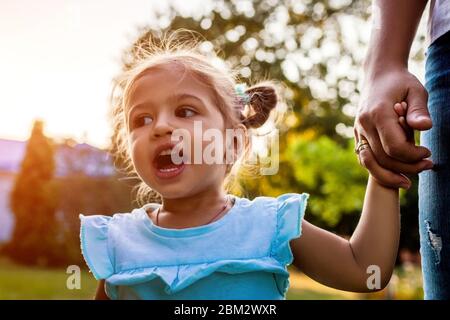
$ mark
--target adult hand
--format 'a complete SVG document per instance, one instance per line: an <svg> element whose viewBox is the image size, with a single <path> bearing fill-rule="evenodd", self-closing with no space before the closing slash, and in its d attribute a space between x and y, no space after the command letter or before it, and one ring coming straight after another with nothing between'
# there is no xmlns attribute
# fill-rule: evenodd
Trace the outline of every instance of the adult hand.
<svg viewBox="0 0 450 320"><path fill-rule="evenodd" d="M360 159L361 166L366 167L375 180L382 185L395 188L402 187L407 189L412 184L406 174L415 174L427 169L431 169L433 165L431 161L426 158L432 154L428 149L422 146L416 146L414 141L409 139L399 122L394 107L395 103L406 101L408 105L406 120L409 126L415 130L429 130L432 125L427 106L428 95L420 81L405 68L400 67L371 73L366 76L362 91L358 114L355 119L354 129L355 143L362 134L368 141L372 152Z"/></svg>

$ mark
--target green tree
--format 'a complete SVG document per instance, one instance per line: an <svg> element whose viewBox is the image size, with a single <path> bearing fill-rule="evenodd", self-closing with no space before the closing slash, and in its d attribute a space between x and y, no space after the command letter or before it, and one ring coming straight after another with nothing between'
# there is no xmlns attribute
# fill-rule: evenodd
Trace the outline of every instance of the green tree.
<svg viewBox="0 0 450 320"><path fill-rule="evenodd" d="M320 135L325 134L345 146L347 138L335 130L338 124L353 125L353 118L349 115L358 98L357 83L361 57L358 53L365 45L360 34L355 32L350 41L347 21L349 17L364 19L369 15L369 1L336 1L322 0L314 1L264 0L248 1L244 0L222 1L211 2L207 9L188 13L177 7L177 2L169 1L170 10L161 12L155 21L160 23L139 28L136 43L141 43L147 39L149 34L159 35L160 31L176 30L182 28L196 31L204 37L203 49L206 53L214 48L231 67L239 70L242 81L248 82L257 81L267 78L285 83L288 89L285 97L293 108L294 114L290 119L291 129L301 131L312 127ZM136 46L132 45L123 55L123 69L127 69L132 65L137 54L135 50ZM342 112L345 105L348 114Z"/></svg>
<svg viewBox="0 0 450 320"><path fill-rule="evenodd" d="M295 164L293 173L297 181L305 187L305 191L311 193L311 198L309 202L310 209L318 214L323 220L327 221L332 225L336 225L341 219L343 213L352 213L358 210L362 207L368 175L366 171L359 166L353 152L353 144L349 144L348 148L341 148L332 140L326 136L322 136L316 140L310 141L301 138L289 146L287 151L291 160Z"/></svg>
<svg viewBox="0 0 450 320"><path fill-rule="evenodd" d="M55 166L54 161L54 150L53 143L43 134L43 121L35 121L26 149L19 173L17 174L11 194L10 205L15 218L14 230L10 241L2 250L15 261L26 264L48 265L57 263L59 243L57 237L57 226L55 216L57 201L57 195L53 178Z"/></svg>
<svg viewBox="0 0 450 320"><path fill-rule="evenodd" d="M60 176L55 179L59 192L58 217L63 223L59 225L60 233L64 240L64 248L62 257L67 265L73 264L84 265L84 261L80 251L80 223L79 214L87 215L94 214L108 215L119 212L130 212L132 208L132 202L131 195L132 187L128 186L121 176L114 173L110 175L104 175L110 169L110 160L105 156L104 152L87 145L79 145L75 141L67 140L58 144L57 148L59 156L58 167L64 168L64 176Z"/></svg>

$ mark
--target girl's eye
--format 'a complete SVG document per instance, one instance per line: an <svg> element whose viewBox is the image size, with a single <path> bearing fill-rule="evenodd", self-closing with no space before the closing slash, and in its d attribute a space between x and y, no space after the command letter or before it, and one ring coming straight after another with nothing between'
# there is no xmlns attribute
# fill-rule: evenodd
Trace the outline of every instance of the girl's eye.
<svg viewBox="0 0 450 320"><path fill-rule="evenodd" d="M151 123L152 119L151 117L147 115L148 116L140 116L135 118L132 123L132 129L141 127L147 125Z"/></svg>
<svg viewBox="0 0 450 320"><path fill-rule="evenodd" d="M180 108L175 112L176 116L183 117L191 117L197 114L197 112L189 108Z"/></svg>

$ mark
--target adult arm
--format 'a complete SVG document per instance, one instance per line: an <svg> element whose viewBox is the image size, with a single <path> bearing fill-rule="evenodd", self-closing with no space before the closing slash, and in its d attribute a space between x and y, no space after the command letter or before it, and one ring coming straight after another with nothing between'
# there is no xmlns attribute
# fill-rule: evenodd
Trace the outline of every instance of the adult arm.
<svg viewBox="0 0 450 320"><path fill-rule="evenodd" d="M387 187L410 187L410 181L404 174L414 174L432 168L432 162L426 158L432 155L427 148L415 145L414 141L408 141L407 136L398 122L398 117L393 108L395 103L404 101L408 103L407 121L410 127L415 130L427 130L431 128L432 124L427 108L427 92L418 79L408 71L408 59L411 46L419 22L427 1L423 0L373 0L373 24L369 46L364 65L364 77L359 108L354 127L355 139L361 135L367 138L372 149L375 160L368 169L375 180Z"/></svg>

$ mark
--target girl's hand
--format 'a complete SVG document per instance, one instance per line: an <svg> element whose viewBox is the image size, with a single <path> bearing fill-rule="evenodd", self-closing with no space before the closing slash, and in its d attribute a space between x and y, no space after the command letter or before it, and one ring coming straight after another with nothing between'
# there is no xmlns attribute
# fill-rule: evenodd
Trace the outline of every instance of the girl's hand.
<svg viewBox="0 0 450 320"><path fill-rule="evenodd" d="M408 124L406 118L408 106L406 102L402 101L401 103L397 103L394 105L394 109L399 117L399 123L405 132L407 139L408 142L414 142L414 131Z"/></svg>

